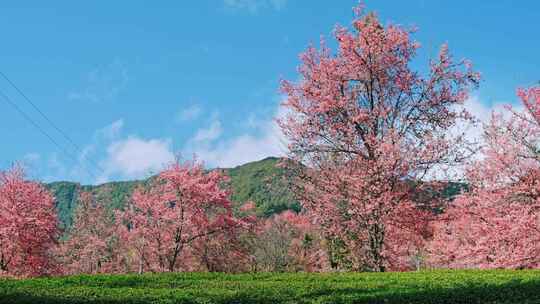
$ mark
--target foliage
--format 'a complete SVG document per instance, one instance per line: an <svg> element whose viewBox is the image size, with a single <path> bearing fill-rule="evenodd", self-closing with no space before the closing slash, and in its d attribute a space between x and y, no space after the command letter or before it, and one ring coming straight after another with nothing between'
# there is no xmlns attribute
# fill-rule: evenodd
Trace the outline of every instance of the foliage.
<svg viewBox="0 0 540 304"><path fill-rule="evenodd" d="M230 176L230 182L232 190L231 198L236 211L246 200L255 202L258 216L268 217L286 210L300 211L300 206L289 187L284 168L279 165L282 159L270 157L262 160L248 163L237 167L223 170ZM108 210L121 209L125 206L135 188L148 183L148 181L126 181L124 182L113 182L95 186L85 185L69 182L55 182L44 185L55 195L56 207L61 226L68 231L73 222L73 217L80 193L84 191L90 192L96 197L97 203L104 205ZM441 190L435 190L437 196L440 191L445 199L455 196L465 186L461 184L451 183Z"/></svg>
<svg viewBox="0 0 540 304"><path fill-rule="evenodd" d="M73 216L77 203L79 189L79 185L77 183L67 182L54 182L49 184L45 184L45 187L53 194L55 201L55 208L57 213L61 228L65 229L71 226L73 221Z"/></svg>
<svg viewBox="0 0 540 304"><path fill-rule="evenodd" d="M468 141L461 124L476 121L463 107L471 89L477 86L480 78L467 60L455 61L444 44L437 58L431 61L425 74L411 69L419 44L411 38L413 30L382 24L374 13L365 13L362 5L356 7L351 30L338 26L334 33L338 45L335 56L322 40L320 49L311 46L302 56L298 82L282 81L286 114L278 122L289 142L289 159L270 158L230 169L206 169L198 160L172 163L161 173L142 181L109 183L95 187L63 182L48 184L57 201L42 184L26 180L20 168L0 173L0 277L25 277L64 274L191 272L267 272L267 275L210 275L196 274L172 275L72 277L47 280L1 281L13 289L0 289L7 298L55 303L54 284L78 281L86 284L58 292L69 301L119 301L165 301L164 293L174 298L173 302L271 302L339 302L448 301L468 303L478 301L509 302L521 297L507 298L495 291L515 288L536 296L540 279L531 279L530 272L442 272L377 275L330 274L323 276L270 274L278 272L382 271L405 271L429 268L540 268L540 86L517 90L524 109L506 108L506 113L495 113L485 126L481 148ZM467 183L451 183L440 177L464 168ZM149 288L148 294L132 290L118 293L121 287ZM34 295L17 288L38 286ZM523 278L524 282L509 281L510 273ZM427 276L440 280L423 286ZM258 290L268 280L270 289ZM57 219L66 233L61 237Z"/></svg>
<svg viewBox="0 0 540 304"><path fill-rule="evenodd" d="M232 195L231 199L237 203L242 203L248 201L256 202L258 216L268 217L286 210L300 211L300 205L294 198L291 191L287 186L284 170L278 165L282 159L270 157L259 161L249 163L227 170L227 173L231 178Z"/></svg>
<svg viewBox="0 0 540 304"><path fill-rule="evenodd" d="M232 215L232 204L229 199L230 193L222 186L227 183L228 179L221 171L215 170L206 173L202 164L196 161L176 162L158 175L150 185L136 190L129 205L122 211L117 211L117 219L120 223L118 233L125 246L135 253L135 262L139 273L146 271L161 272L165 271L192 270L194 265L190 261L190 251L194 249L193 244L207 238L218 238L223 234L234 237L237 229L241 229L248 224Z"/></svg>
<svg viewBox="0 0 540 304"><path fill-rule="evenodd" d="M262 160L249 163L231 169L223 169L226 174L230 176L230 181L232 192L231 199L236 210L246 201L254 201L257 207L257 214L266 217L291 209L299 212L300 206L293 198L292 192L285 185L283 169L278 166L280 158L267 158ZM73 223L73 217L80 193L84 191L92 193L95 197L98 203L104 205L108 210L121 209L126 205L134 190L139 186L148 184L152 179L141 181L111 182L96 186L84 185L68 182L56 182L44 185L55 195L57 213L64 229L68 229Z"/></svg>
<svg viewBox="0 0 540 304"><path fill-rule="evenodd" d="M79 202L76 209L74 223L70 228L67 237L62 239L55 253L58 262L62 267L63 273L69 274L90 273L104 273L121 272L123 264L120 253L119 238L115 233L116 227L112 214L105 209L103 205L97 203L93 195L87 192L82 192L79 198Z"/></svg>
<svg viewBox="0 0 540 304"><path fill-rule="evenodd" d="M23 280L0 280L0 302L7 304L15 303L20 304L40 303L46 304L83 303L142 303L276 303L380 303L391 304L395 303L452 304L491 303L540 303L540 271L504 271L447 271L400 273L383 273L269 274L244 274L234 275L215 273L193 273L129 275L85 275L66 277Z"/></svg>
<svg viewBox="0 0 540 304"><path fill-rule="evenodd" d="M411 62L415 58L419 44L410 38L413 31L397 25L383 25L373 13L366 14L361 4L356 9L351 31L339 25L334 34L337 44L337 54L333 54L322 40L320 50L310 46L301 56L300 78L298 82L282 81L282 92L288 96L283 105L290 111L279 123L289 142L290 158L308 167L292 171L295 193L304 207L323 229L328 238L339 238L346 245L355 269L380 271L410 268L402 254L416 256L423 246L422 241L430 235L428 217L432 214L415 206L414 198L424 184L420 182L431 173L459 163L469 154L468 143L456 126L472 121L470 114L461 108L467 98L469 90L479 83L479 75L467 60L457 61L452 58L446 45L442 46L437 58L429 63L429 71L425 76L411 69ZM455 127L455 135L448 131Z"/></svg>
<svg viewBox="0 0 540 304"><path fill-rule="evenodd" d="M49 192L37 182L25 180L23 169L16 167L6 172L0 171L0 276L15 276L22 277L48 274L56 272L51 257L51 250L55 245L56 239L59 234L57 227L57 219L54 211L53 198Z"/></svg>
<svg viewBox="0 0 540 304"><path fill-rule="evenodd" d="M319 230L310 220L305 214L299 214L289 210L266 219L264 218L260 219L255 227L250 234L244 235L244 239L247 243L247 251L250 255L250 259L251 271L275 272L294 271L314 272L321 271L327 271L330 269L325 247L325 243Z"/></svg>
<svg viewBox="0 0 540 304"><path fill-rule="evenodd" d="M437 266L457 268L469 267L492 268L540 268L540 156L538 149L540 142L540 86L526 90L519 90L525 111L520 111L507 107L508 115L494 113L490 121L484 128L484 146L482 152L484 157L472 163L468 169L467 176L472 188L469 192L459 196L445 214L441 215L435 239L431 247Z"/></svg>
<svg viewBox="0 0 540 304"><path fill-rule="evenodd" d="M104 206L109 211L123 208L131 196L134 189L138 186L148 183L150 180L140 181L111 182L96 186L86 185L81 185L77 183L62 181L64 182L55 182L44 185L55 196L55 204L61 226L64 230L68 231L73 224L75 212L81 193L86 192L90 193L94 196L96 203Z"/></svg>

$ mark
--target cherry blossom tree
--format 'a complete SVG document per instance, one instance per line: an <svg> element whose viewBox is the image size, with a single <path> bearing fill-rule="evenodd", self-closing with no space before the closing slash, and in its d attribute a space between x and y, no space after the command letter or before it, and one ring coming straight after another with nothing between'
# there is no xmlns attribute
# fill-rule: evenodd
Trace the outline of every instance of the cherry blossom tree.
<svg viewBox="0 0 540 304"><path fill-rule="evenodd" d="M194 262L198 265L197 271L222 272L235 273L249 271L249 257L246 248L239 238L243 230L232 229L231 231L210 236L203 237L193 242L191 248L191 253L195 260Z"/></svg>
<svg viewBox="0 0 540 304"><path fill-rule="evenodd" d="M199 265L198 271L221 272L232 272L234 273L250 271L250 259L248 242L246 242L246 237L252 236L257 224L256 210L256 206L253 202L249 201L240 206L235 214L236 224L221 233L203 237L193 242L191 249L191 253L196 259Z"/></svg>
<svg viewBox="0 0 540 304"><path fill-rule="evenodd" d="M464 268L476 267L483 268L540 268L540 103L540 86L528 89L519 89L518 94L521 99L524 110L516 110L508 106L505 113L494 113L490 121L486 124L484 132L484 146L481 152L481 158L473 163L467 171L467 175L471 190L459 196L443 216L437 226L435 239L431 245L434 265L439 267Z"/></svg>
<svg viewBox="0 0 540 304"><path fill-rule="evenodd" d="M292 259L290 270L296 271L315 272L328 271L330 268L328 256L325 245L325 241L322 237L321 231L313 223L310 217L302 213L298 213L288 210L276 215L272 222L276 225L288 228L291 238L290 244L287 252Z"/></svg>
<svg viewBox="0 0 540 304"><path fill-rule="evenodd" d="M22 168L16 167L8 171L0 173L0 275L22 277L43 275L55 270L55 266L51 258L51 251L56 244L56 239L58 235L57 219L54 207L54 197L42 186L36 182L26 180Z"/></svg>
<svg viewBox="0 0 540 304"><path fill-rule="evenodd" d="M133 195L131 204L122 212L118 212L118 218L128 225L121 228L120 235L127 244L133 254L139 272L148 271L164 271L193 270L196 259L190 251L194 243L205 238L214 238L223 233L228 233L236 227L243 225L243 221L233 217L229 193L225 186L229 179L218 170L206 172L202 164L196 161L176 162L159 174L158 178L149 187L136 190Z"/></svg>
<svg viewBox="0 0 540 304"><path fill-rule="evenodd" d="M463 60L455 61L450 54L447 46L443 45L437 58L431 61L426 76L411 69L410 65L420 45L411 39L412 31L396 25L383 25L373 13L366 14L361 4L355 10L356 16L352 31L338 25L335 34L338 50L335 56L322 39L320 51L311 46L301 56L302 64L299 69L301 77L298 82L282 81L282 92L288 96L284 104L290 113L278 122L289 141L290 157L304 165L290 171L294 176L294 189L304 207L324 229L329 239L338 239L345 244L356 265L356 269L380 271L402 267L393 264L396 245L408 246L408 237L389 237L404 224L403 218L407 217L416 206L410 197L425 183L418 182L432 174L434 169L451 166L462 161L469 154L463 132L456 132L455 125L471 121L471 116L461 109L468 95L469 90L478 84L480 75L472 70L470 62Z"/></svg>
<svg viewBox="0 0 540 304"><path fill-rule="evenodd" d="M303 271L312 272L330 270L329 263L323 240L320 233L312 223L310 219L303 214L298 214L292 211L285 211L268 218L259 220L250 240L250 248L252 271L259 271L275 272L284 271Z"/></svg>
<svg viewBox="0 0 540 304"><path fill-rule="evenodd" d="M116 232L115 223L111 213L108 213L104 206L96 201L92 194L87 192L82 192L79 196L77 207L75 211L73 227L69 229L67 238L61 242L57 253L58 257L64 268L64 272L69 274L88 273L109 273L124 272L122 257L119 246L119 240Z"/></svg>

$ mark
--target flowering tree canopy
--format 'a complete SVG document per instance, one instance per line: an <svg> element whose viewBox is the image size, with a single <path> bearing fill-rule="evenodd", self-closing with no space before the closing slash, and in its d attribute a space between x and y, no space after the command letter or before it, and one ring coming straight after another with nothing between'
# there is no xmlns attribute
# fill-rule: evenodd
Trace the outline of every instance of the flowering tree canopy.
<svg viewBox="0 0 540 304"><path fill-rule="evenodd" d="M384 26L373 13L364 14L363 6L355 8L356 18L352 23L353 31L338 26L334 34L338 45L337 55L333 55L322 40L320 50L311 47L301 55L302 64L299 69L302 78L296 83L283 81L282 90L287 96L284 106L290 111L280 124L289 141L290 157L307 165L307 169L296 172L296 190L304 207L312 213L328 234L344 240L359 262L358 268L382 271L391 266L386 234L392 225L398 226L414 207L411 196L423 183L408 182L422 180L434 167L451 165L461 161L466 155L464 133L448 132L459 122L470 121L470 114L458 108L465 102L469 90L479 82L479 74L473 71L468 61L455 61L444 44L437 59L430 62L428 74L424 76L409 67L420 45L411 39L411 31L396 25Z"/></svg>
<svg viewBox="0 0 540 304"><path fill-rule="evenodd" d="M79 197L77 207L75 211L73 226L69 229L67 238L60 243L58 254L64 269L64 272L69 274L86 273L102 273L119 272L122 265L118 238L116 234L115 223L110 213L105 208L105 207L97 202L91 193L86 192L82 192Z"/></svg>
<svg viewBox="0 0 540 304"><path fill-rule="evenodd" d="M229 192L223 188L228 179L218 170L206 172L201 163L194 161L181 163L177 162L162 172L150 187L136 190L132 198L132 203L118 217L128 224L123 230L122 237L136 254L140 273L145 269L152 271L174 271L178 269L189 269L188 257L186 249L199 239L217 235L221 233L227 233L243 224L243 221L233 218Z"/></svg>
<svg viewBox="0 0 540 304"><path fill-rule="evenodd" d="M482 158L472 164L467 173L470 184L471 191L458 197L446 214L441 218L432 248L436 265L455 268L469 267L492 268L540 268L540 106L540 86L528 89L522 89L518 91L525 111L518 111L507 106L508 115L494 113L490 121L485 127L484 139L485 143L482 151Z"/></svg>
<svg viewBox="0 0 540 304"><path fill-rule="evenodd" d="M38 183L26 180L22 169L15 167L9 171L0 173L0 275L17 276L33 276L47 274L52 270L53 266L50 256L51 250L55 245L55 240L58 235L57 218L55 213L53 196L42 186Z"/></svg>

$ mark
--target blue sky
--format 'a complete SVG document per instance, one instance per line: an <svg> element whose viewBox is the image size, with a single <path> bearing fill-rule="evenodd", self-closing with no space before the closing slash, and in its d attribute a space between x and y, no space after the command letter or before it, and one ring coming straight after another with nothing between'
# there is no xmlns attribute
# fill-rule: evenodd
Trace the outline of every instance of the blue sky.
<svg viewBox="0 0 540 304"><path fill-rule="evenodd" d="M74 149L28 105L4 80L0 80L0 88L64 147L75 160L69 158L4 102L0 102L0 134L3 144L0 154L0 168L6 168L16 161L24 161L31 177L47 181L71 180L89 183L139 178L155 172L178 152L189 158L194 152L211 167L228 167L284 152L283 141L272 119L280 113L279 78L296 79L299 53L322 35L329 36L337 23L349 26L352 16L352 8L358 1L243 0L151 1L18 1L2 5L0 22L1 50L0 69L57 125L75 141L83 153ZM540 50L540 2L531 0L511 1L507 0L483 1L372 0L366 2L369 10L375 10L383 21L419 27L415 37L423 46L418 62L425 64L443 42L447 42L456 58L470 58L483 76L481 88L474 93L474 111L482 115L496 104L516 102L515 89L519 86L531 85L540 80L538 55Z"/></svg>

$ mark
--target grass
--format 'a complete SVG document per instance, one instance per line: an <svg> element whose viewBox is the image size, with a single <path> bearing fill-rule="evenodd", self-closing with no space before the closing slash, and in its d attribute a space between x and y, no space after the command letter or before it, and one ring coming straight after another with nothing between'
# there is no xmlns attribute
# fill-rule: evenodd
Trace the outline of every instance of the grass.
<svg viewBox="0 0 540 304"><path fill-rule="evenodd" d="M22 280L0 279L0 303L197 303L386 303L540 303L540 271L498 271L446 271L403 273L290 274L242 274L238 275L207 273L151 274L141 275L90 275Z"/></svg>

